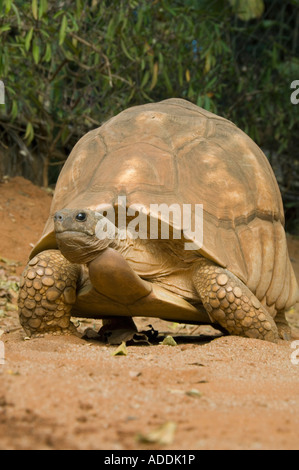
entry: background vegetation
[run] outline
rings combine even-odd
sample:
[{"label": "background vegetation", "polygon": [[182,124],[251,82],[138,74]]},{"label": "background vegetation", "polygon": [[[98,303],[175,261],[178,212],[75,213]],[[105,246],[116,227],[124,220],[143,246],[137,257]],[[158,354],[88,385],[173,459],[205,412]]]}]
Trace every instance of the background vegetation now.
[{"label": "background vegetation", "polygon": [[0,79],[5,82],[6,104],[0,107],[0,174],[20,174],[43,186],[54,185],[63,164],[72,147],[84,133],[129,106],[174,97],[182,97],[232,120],[258,143],[267,154],[275,170],[283,196],[290,230],[299,230],[299,139],[298,106],[291,104],[291,83],[299,78],[299,0],[58,0],[34,0],[25,2],[18,0],[0,0]]}]

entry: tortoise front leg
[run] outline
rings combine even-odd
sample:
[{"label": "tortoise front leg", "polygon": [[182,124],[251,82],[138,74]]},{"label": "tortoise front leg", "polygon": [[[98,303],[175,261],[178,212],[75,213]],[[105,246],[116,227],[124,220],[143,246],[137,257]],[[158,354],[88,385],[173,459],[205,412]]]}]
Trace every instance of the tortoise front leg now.
[{"label": "tortoise front leg", "polygon": [[272,317],[261,304],[255,295],[249,290],[245,284],[229,271],[214,264],[213,262],[203,258],[196,267],[194,275],[194,285],[202,300],[204,306],[213,321],[219,324],[231,334],[266,340],[273,342],[277,342],[278,338],[278,332],[277,327]]},{"label": "tortoise front leg", "polygon": [[66,260],[59,250],[48,250],[39,254],[29,262],[21,278],[19,298],[18,302],[20,323],[28,336],[33,336],[49,332],[54,334],[75,333],[76,329],[70,320],[71,314],[71,309],[76,300],[76,294],[77,282],[80,276],[81,267]]}]

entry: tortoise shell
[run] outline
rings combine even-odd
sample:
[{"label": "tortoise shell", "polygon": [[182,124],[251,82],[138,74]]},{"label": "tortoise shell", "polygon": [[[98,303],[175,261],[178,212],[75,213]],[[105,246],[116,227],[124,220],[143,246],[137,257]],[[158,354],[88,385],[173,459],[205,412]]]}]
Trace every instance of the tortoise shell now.
[{"label": "tortoise shell", "polygon": [[274,174],[266,157],[258,146],[243,132],[232,123],[182,99],[169,99],[162,102],[133,107],[122,112],[105,123],[101,127],[86,134],[74,147],[59,177],[49,217],[41,239],[32,252],[31,257],[43,250],[57,247],[53,227],[53,214],[64,208],[82,208],[99,209],[104,203],[115,205],[119,195],[126,195],[128,205],[141,204],[147,208],[152,204],[203,204],[203,245],[198,247],[198,252],[203,256],[228,269],[244,282],[255,295],[268,307],[275,306],[276,311],[290,307],[298,300],[298,287],[288,254],[284,225],[284,216],[281,196]]}]

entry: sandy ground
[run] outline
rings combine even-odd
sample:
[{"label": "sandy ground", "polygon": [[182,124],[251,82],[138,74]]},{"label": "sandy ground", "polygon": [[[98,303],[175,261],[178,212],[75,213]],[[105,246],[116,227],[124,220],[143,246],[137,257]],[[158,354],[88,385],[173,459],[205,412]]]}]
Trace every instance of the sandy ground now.
[{"label": "sandy ground", "polygon": [[[161,333],[169,334],[177,339],[177,346],[158,345],[150,346],[141,345],[127,346],[127,356],[113,356],[116,347],[77,337],[48,337],[27,340],[18,322],[16,307],[16,284],[27,260],[31,247],[39,238],[48,215],[51,198],[49,194],[21,178],[16,178],[0,185],[0,333],[5,351],[5,364],[0,365],[0,449],[98,449],[113,450],[158,449],[192,450],[201,449],[299,449],[299,351],[297,365],[291,361],[291,354],[296,358],[290,342],[269,343],[236,337],[205,337],[211,331],[208,327],[199,329],[192,326],[172,324],[152,319],[138,319],[138,327],[143,330],[150,323]],[[289,236],[290,255],[299,278],[299,240]],[[293,330],[293,340],[299,339],[299,310],[294,308],[289,315]],[[97,329],[102,322],[81,322],[78,331],[83,332],[87,327]]]}]

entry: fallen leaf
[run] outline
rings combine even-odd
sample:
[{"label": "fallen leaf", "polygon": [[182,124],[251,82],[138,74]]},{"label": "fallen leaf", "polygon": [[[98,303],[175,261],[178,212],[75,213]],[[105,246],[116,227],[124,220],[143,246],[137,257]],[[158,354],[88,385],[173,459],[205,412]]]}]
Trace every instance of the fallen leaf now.
[{"label": "fallen leaf", "polygon": [[200,398],[202,397],[202,393],[200,392],[196,389],[192,389],[187,391],[184,393],[188,396],[196,398]]},{"label": "fallen leaf", "polygon": [[169,421],[160,426],[156,429],[148,433],[144,434],[141,433],[137,435],[137,440],[143,443],[150,444],[154,443],[162,445],[169,445],[173,442],[177,425],[173,421]]},{"label": "fallen leaf", "polygon": [[173,337],[169,335],[164,338],[164,339],[160,344],[164,345],[173,346],[177,346],[177,344]]},{"label": "fallen leaf", "polygon": [[120,346],[115,350],[113,351],[111,355],[114,356],[122,355],[127,356],[128,352],[127,353],[126,343],[124,342],[122,342]]},{"label": "fallen leaf", "polygon": [[129,370],[129,375],[131,378],[135,378],[141,376],[142,374],[142,372],[140,371],[135,371],[131,370],[130,372]]},{"label": "fallen leaf", "polygon": [[15,376],[19,376],[20,374],[20,372],[18,371],[14,371],[10,369],[6,371],[7,374]]}]

